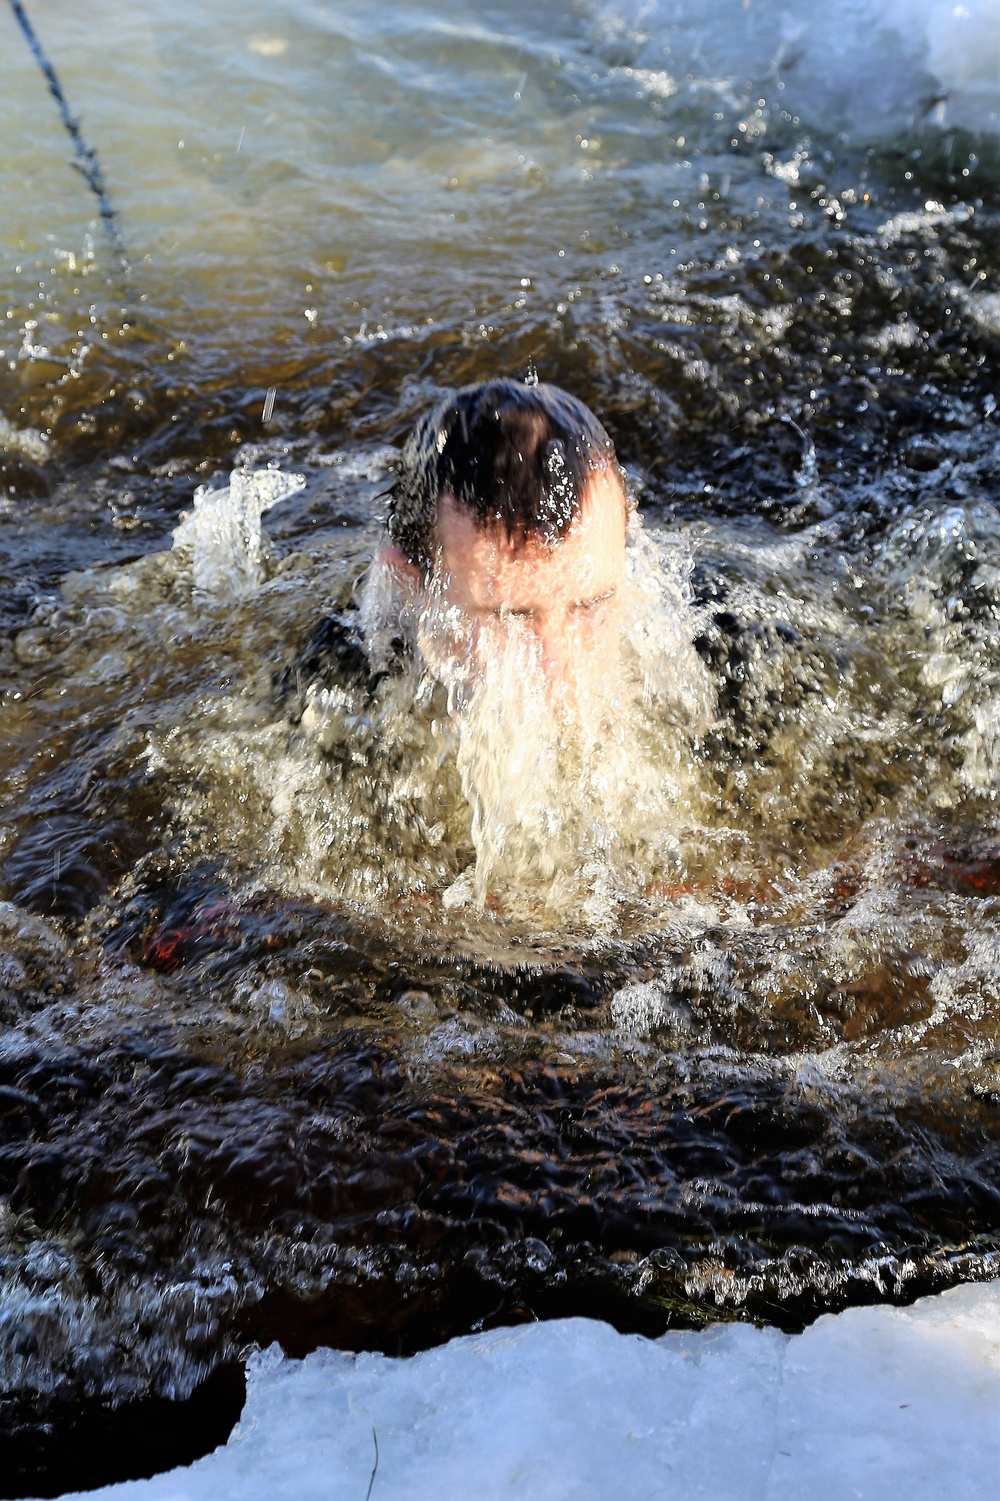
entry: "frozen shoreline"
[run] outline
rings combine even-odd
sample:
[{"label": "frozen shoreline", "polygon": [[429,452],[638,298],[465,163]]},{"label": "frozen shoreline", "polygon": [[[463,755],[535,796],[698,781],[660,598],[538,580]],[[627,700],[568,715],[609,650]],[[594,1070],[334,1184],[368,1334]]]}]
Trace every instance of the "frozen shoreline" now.
[{"label": "frozen shoreline", "polygon": [[922,1501],[992,1501],[1000,1471],[1000,1282],[960,1287],[907,1308],[857,1308],[822,1318],[799,1336],[742,1325],[717,1325],[702,1333],[669,1333],[657,1341],[618,1334],[607,1324],[575,1318],[464,1337],[406,1360],[320,1350],[302,1361],[286,1360],[275,1346],[251,1360],[246,1409],[228,1444],[185,1469],[88,1493],[112,1501],[249,1501],[256,1497],[363,1501],[374,1463],[373,1428],[379,1445],[372,1501],[465,1501],[504,1497],[545,1498],[712,1497],[711,1501],[865,1497]]}]

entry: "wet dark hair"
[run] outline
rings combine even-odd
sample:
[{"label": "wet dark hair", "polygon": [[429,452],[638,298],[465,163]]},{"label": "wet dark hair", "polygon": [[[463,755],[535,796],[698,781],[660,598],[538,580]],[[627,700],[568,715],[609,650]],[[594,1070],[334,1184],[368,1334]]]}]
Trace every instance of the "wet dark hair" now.
[{"label": "wet dark hair", "polygon": [[536,538],[552,542],[565,536],[580,512],[584,489],[597,471],[610,469],[621,478],[612,441],[596,417],[583,403],[557,386],[500,378],[464,387],[448,395],[421,420],[406,443],[395,482],[389,495],[388,532],[395,545],[427,575],[433,565],[438,507],[444,492],[450,492],[483,530],[498,526],[514,546]]}]

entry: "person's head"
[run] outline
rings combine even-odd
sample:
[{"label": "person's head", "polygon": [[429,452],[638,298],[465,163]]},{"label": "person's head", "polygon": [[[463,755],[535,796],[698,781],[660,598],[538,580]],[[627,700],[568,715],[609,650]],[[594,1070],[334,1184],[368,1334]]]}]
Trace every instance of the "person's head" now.
[{"label": "person's head", "polygon": [[498,379],[463,388],[444,399],[418,425],[406,445],[390,501],[388,525],[390,561],[424,589],[435,588],[446,605],[471,622],[471,652],[481,651],[484,634],[501,645],[505,631],[528,631],[549,684],[561,687],[598,682],[615,669],[621,625],[628,499],[611,440],[587,406],[557,387]]}]

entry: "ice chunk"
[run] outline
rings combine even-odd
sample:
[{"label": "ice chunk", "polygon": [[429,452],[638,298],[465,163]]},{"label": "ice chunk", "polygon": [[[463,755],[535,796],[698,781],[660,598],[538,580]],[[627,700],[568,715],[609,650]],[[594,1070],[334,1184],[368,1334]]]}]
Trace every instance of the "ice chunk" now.
[{"label": "ice chunk", "polygon": [[821,7],[812,0],[749,4],[749,0],[703,0],[702,5],[680,6],[672,0],[605,0],[597,6],[597,36],[613,53],[629,55],[632,76],[650,92],[668,98],[685,78],[724,87],[752,80],[770,102],[777,85],[785,109],[798,111],[814,125],[848,128],[857,139],[871,139],[927,125],[995,134],[998,127],[997,50],[1000,39],[1000,13],[992,0],[834,0]]},{"label": "ice chunk", "polygon": [[500,1497],[539,1501],[612,1501],[625,1497],[708,1498],[717,1501],[842,1501],[844,1497],[936,1501],[959,1493],[964,1501],[994,1501],[1000,1467],[1000,1283],[962,1287],[907,1308],[864,1308],[824,1317],[798,1337],[744,1325],[718,1325],[703,1333],[670,1333],[656,1341],[618,1334],[606,1324],[584,1319],[561,1320],[466,1337],[408,1359],[319,1351],[300,1362],[285,1360],[275,1346],[250,1361],[247,1406],[228,1444],[187,1469],[89,1494],[113,1501],[359,1501],[366,1493],[379,1444],[373,1501],[490,1501]]}]

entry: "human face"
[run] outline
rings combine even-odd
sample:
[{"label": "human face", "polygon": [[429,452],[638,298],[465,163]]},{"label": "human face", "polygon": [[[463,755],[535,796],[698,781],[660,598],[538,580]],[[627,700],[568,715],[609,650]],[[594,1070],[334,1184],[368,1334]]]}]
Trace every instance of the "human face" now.
[{"label": "human face", "polygon": [[605,469],[594,473],[583,495],[580,513],[563,539],[513,544],[500,529],[480,527],[468,511],[446,493],[440,502],[436,531],[441,601],[446,610],[457,609],[472,627],[465,641],[473,661],[493,645],[501,649],[518,627],[527,632],[552,697],[606,693],[615,683],[624,605],[627,501],[618,475]]}]

